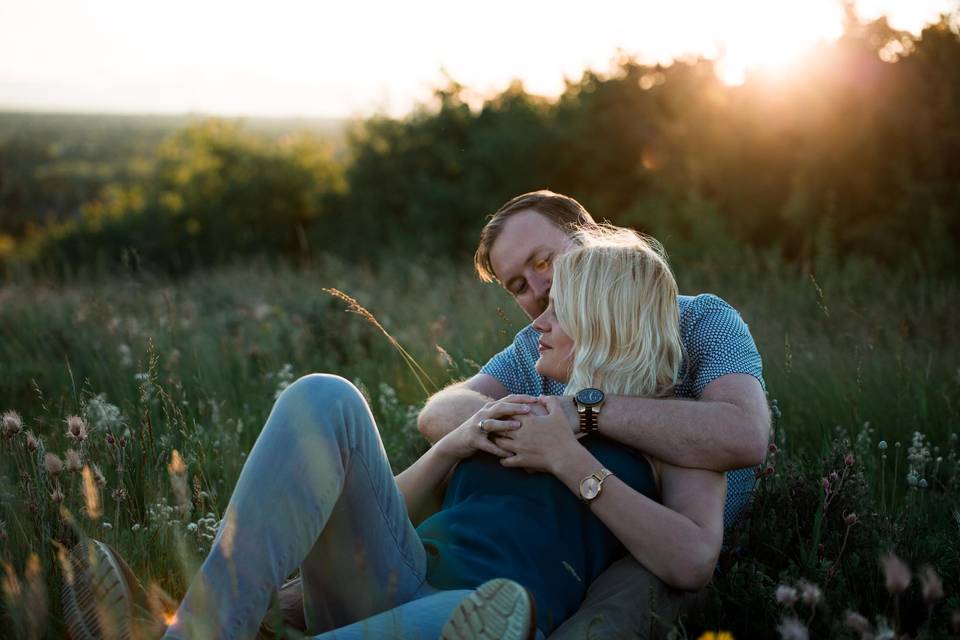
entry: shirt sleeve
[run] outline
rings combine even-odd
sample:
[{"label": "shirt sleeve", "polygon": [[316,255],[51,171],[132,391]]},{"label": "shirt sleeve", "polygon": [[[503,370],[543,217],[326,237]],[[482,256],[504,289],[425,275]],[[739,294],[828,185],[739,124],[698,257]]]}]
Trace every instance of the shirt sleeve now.
[{"label": "shirt sleeve", "polygon": [[739,373],[750,375],[756,378],[765,390],[765,385],[762,375],[762,361],[748,327],[738,312],[719,297],[709,294],[704,296],[703,307],[693,324],[687,346],[694,397],[699,398],[706,386],[715,379],[728,374]]},{"label": "shirt sleeve", "polygon": [[481,368],[480,373],[492,376],[502,384],[509,394],[542,395],[542,385],[540,377],[534,369],[535,361],[531,361],[529,351],[524,342],[525,334],[521,330],[510,345],[494,356]]}]

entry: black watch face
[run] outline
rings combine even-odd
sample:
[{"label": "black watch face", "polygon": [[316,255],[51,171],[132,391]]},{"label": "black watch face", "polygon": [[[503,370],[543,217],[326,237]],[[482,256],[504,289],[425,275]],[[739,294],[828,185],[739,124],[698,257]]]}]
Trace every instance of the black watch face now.
[{"label": "black watch face", "polygon": [[595,406],[604,400],[604,393],[598,389],[592,388],[585,388],[578,392],[575,399],[581,404],[587,406]]}]

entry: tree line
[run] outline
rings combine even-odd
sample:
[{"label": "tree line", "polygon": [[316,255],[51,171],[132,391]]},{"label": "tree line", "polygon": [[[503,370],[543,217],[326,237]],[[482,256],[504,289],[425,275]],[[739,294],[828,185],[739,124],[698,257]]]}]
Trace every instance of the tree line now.
[{"label": "tree line", "polygon": [[820,254],[861,257],[889,265],[919,264],[936,273],[956,270],[960,220],[960,41],[956,25],[947,15],[917,36],[892,29],[884,19],[864,24],[850,15],[844,35],[787,72],[750,74],[741,86],[727,86],[717,78],[712,62],[703,59],[650,66],[625,56],[610,73],[586,71],[553,100],[529,94],[519,82],[476,105],[467,89],[453,82],[437,90],[433,101],[400,118],[377,116],[351,124],[342,144],[308,132],[268,138],[230,122],[213,120],[180,129],[153,145],[147,158],[93,178],[94,192],[82,191],[74,214],[31,223],[9,198],[18,188],[8,168],[18,148],[0,145],[0,241],[0,260],[49,272],[107,267],[130,260],[160,272],[180,273],[202,266],[260,255],[306,260],[323,251],[374,262],[384,252],[461,258],[473,250],[484,216],[517,193],[545,187],[573,195],[598,217],[651,232],[693,252],[713,246],[777,248],[785,260],[803,263]]}]

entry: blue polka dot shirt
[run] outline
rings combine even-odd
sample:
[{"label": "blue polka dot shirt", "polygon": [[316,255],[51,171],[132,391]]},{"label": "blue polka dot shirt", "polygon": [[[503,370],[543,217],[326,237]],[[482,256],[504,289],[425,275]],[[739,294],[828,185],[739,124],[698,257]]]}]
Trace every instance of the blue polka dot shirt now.
[{"label": "blue polka dot shirt", "polygon": [[[684,358],[674,391],[677,398],[698,399],[707,385],[723,375],[738,373],[752,375],[766,388],[762,376],[762,361],[748,327],[737,311],[719,297],[711,294],[702,294],[697,296],[678,296],[680,331],[684,352]],[[529,324],[517,334],[512,344],[496,355],[480,371],[497,379],[510,394],[547,395],[563,395],[565,386],[558,381],[539,375],[534,367],[539,357],[538,346],[539,334]],[[724,526],[730,526],[748,502],[756,482],[756,469],[752,467],[727,472],[727,498],[724,509]]]}]

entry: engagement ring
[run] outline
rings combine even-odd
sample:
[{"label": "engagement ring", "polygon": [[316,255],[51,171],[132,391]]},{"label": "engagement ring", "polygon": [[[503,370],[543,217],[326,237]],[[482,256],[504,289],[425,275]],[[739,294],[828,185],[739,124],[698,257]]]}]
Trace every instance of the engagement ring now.
[{"label": "engagement ring", "polygon": [[479,420],[478,427],[480,431],[480,432],[486,434],[487,432],[485,428],[485,425],[486,419]]}]

